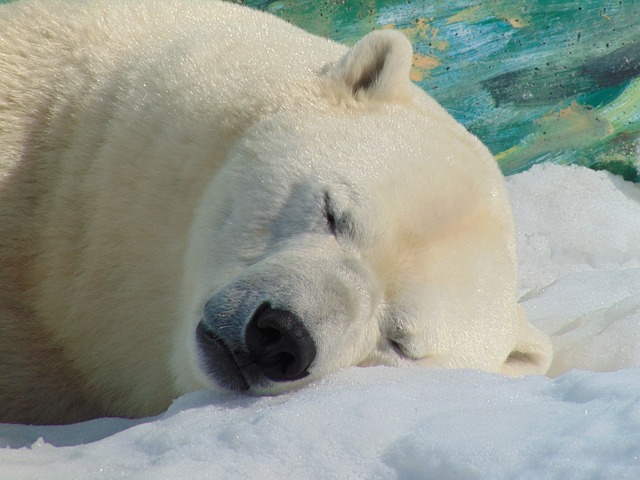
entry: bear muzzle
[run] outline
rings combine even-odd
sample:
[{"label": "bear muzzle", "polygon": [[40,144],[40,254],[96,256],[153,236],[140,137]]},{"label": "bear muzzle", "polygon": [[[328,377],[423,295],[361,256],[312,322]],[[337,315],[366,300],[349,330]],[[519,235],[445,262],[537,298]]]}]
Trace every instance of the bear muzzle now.
[{"label": "bear muzzle", "polygon": [[223,387],[237,391],[246,391],[254,387],[262,387],[266,382],[292,382],[308,376],[310,367],[316,357],[316,344],[303,323],[295,313],[284,309],[273,309],[269,303],[265,302],[258,307],[244,329],[244,345],[231,347],[227,341],[215,331],[216,319],[206,318],[198,324],[196,331],[196,340],[206,374]]}]

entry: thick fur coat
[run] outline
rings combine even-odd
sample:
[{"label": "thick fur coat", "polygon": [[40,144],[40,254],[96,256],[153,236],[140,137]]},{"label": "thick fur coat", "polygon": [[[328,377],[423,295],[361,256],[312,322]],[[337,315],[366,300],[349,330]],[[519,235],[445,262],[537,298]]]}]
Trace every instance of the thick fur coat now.
[{"label": "thick fur coat", "polygon": [[412,55],[410,43],[396,31],[373,32],[351,49],[301,31],[272,16],[235,5],[199,0],[27,0],[0,6],[0,421],[51,423],[71,422],[104,415],[137,416],[156,414],[183,392],[206,388],[275,395],[350,365],[378,365],[474,368],[511,374],[545,373],[551,358],[549,339],[529,324],[517,303],[514,226],[501,175],[489,151],[408,78]]}]

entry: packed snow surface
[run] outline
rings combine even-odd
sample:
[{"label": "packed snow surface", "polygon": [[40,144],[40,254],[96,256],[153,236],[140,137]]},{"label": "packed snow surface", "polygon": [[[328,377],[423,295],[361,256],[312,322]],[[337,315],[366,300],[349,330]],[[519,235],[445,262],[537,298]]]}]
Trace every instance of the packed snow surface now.
[{"label": "packed snow surface", "polygon": [[515,379],[470,370],[440,371],[422,369],[354,368],[339,372],[298,392],[271,398],[222,396],[202,391],[183,396],[162,416],[140,420],[104,419],[64,427],[0,426],[0,480],[134,479],[438,479],[640,479],[640,187],[623,181],[607,173],[546,164],[507,179],[519,233],[521,299],[533,323],[552,335],[556,354],[549,377],[533,376]]}]

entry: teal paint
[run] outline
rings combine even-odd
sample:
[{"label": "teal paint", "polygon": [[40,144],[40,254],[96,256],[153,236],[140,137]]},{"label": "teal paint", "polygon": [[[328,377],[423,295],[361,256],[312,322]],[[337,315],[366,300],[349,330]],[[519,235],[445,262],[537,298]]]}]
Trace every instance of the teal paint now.
[{"label": "teal paint", "polygon": [[309,31],[350,45],[375,28],[394,28],[402,30],[412,41],[415,52],[412,78],[469,129],[483,140],[495,155],[505,174],[521,171],[538,162],[572,163],[613,171],[631,180],[640,182],[640,0],[497,0],[491,1],[441,0],[244,0],[245,4],[273,13]]},{"label": "teal paint", "polygon": [[435,98],[462,123],[489,146],[506,174],[521,171],[538,162],[572,163],[611,170],[639,182],[640,90],[637,80],[640,76],[640,1],[598,0],[573,1],[533,0],[498,0],[490,2],[453,0],[368,0],[364,1],[246,0],[246,4],[274,13],[314,33],[351,44],[374,28],[395,28],[404,31],[415,46],[413,79]]}]

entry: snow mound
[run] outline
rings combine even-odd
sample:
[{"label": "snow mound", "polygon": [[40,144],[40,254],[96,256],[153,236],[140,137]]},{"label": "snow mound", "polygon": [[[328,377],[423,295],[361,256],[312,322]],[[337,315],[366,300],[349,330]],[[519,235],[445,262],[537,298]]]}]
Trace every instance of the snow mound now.
[{"label": "snow mound", "polygon": [[507,184],[517,226],[519,230],[520,288],[526,290],[548,284],[569,273],[586,270],[640,266],[640,187],[604,171],[596,172],[583,167],[540,164],[523,173],[507,178]]},{"label": "snow mound", "polygon": [[[242,398],[229,402],[203,391],[180,398],[165,415],[125,429],[93,443],[57,448],[47,437],[48,431],[57,436],[64,427],[28,430],[32,436],[41,435],[29,448],[4,450],[1,454],[3,479],[113,479],[117,478],[156,479],[236,478],[240,479],[327,478],[412,479],[416,478],[459,479],[531,479],[637,478],[629,475],[640,474],[640,389],[629,390],[629,384],[640,384],[640,371],[634,370],[605,374],[573,372],[553,381],[544,377],[513,379],[472,371],[439,371],[381,368],[347,370],[294,394],[271,398]],[[88,430],[98,431],[107,425],[103,419],[81,425]]]},{"label": "snow mound", "polygon": [[354,368],[342,371],[295,393],[270,398],[225,397],[199,391],[179,398],[163,416],[139,420],[103,419],[64,427],[0,426],[0,478],[4,480],[144,479],[266,479],[299,478],[436,479],[559,479],[609,478],[635,480],[640,478],[640,188],[607,174],[576,167],[543,165],[507,179],[519,233],[522,301],[533,323],[552,335],[556,356],[549,377],[533,376],[516,379],[471,370],[439,371],[422,369]]}]

